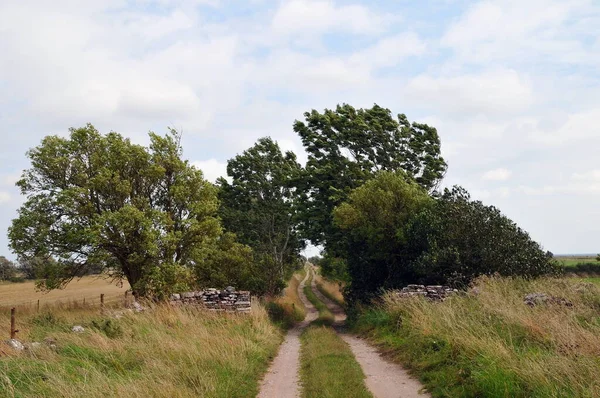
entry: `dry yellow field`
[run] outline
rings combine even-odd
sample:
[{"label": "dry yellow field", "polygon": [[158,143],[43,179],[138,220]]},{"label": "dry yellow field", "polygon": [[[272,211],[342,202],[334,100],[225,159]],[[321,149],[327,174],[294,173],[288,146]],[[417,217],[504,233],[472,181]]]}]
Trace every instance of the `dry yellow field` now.
[{"label": "dry yellow field", "polygon": [[0,307],[4,307],[36,305],[39,299],[41,306],[60,303],[68,304],[79,303],[83,303],[84,297],[88,305],[99,305],[100,301],[100,295],[105,293],[105,303],[115,302],[124,298],[125,291],[129,289],[129,284],[125,281],[122,287],[117,286],[108,279],[95,276],[87,276],[80,279],[75,279],[64,289],[47,292],[41,292],[36,290],[33,280],[22,283],[4,283],[0,284]]}]

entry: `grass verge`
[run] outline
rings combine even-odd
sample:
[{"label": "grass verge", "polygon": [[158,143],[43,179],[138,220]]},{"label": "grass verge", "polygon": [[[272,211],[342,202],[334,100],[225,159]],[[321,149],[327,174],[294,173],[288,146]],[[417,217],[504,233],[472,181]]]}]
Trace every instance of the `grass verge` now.
[{"label": "grass verge", "polygon": [[311,270],[305,286],[304,287],[304,293],[309,301],[313,304],[318,311],[319,315],[318,318],[311,323],[318,325],[329,325],[333,324],[334,320],[334,316],[323,302],[316,296],[311,287],[312,281],[313,276],[314,278],[314,272]]},{"label": "grass verge", "polygon": [[345,307],[345,303],[344,298],[342,292],[342,286],[338,283],[329,280],[320,275],[316,275],[315,279],[317,289],[326,297],[330,300],[342,307]]},{"label": "grass verge", "polygon": [[[186,308],[173,308],[163,304],[141,314],[126,314],[117,320],[114,316],[102,315],[98,310],[82,309],[55,310],[51,312],[18,312],[19,339],[25,342],[54,340],[56,347],[52,348],[43,343],[40,347],[18,352],[0,343],[0,396],[5,397],[198,397],[253,397],[257,394],[259,381],[282,340],[281,332],[269,321],[265,308],[254,306],[252,314],[226,314]],[[8,325],[10,315],[2,311],[0,315],[0,324]],[[74,333],[70,330],[73,325],[84,325],[85,333]]]},{"label": "grass verge", "polygon": [[[384,298],[383,303],[360,312],[353,326],[354,330],[369,337],[415,373],[435,397],[589,397],[600,396],[600,288],[593,284],[566,278],[525,281],[520,279],[482,278],[475,284],[480,294],[453,297],[442,303],[431,302],[419,298],[395,300],[390,294]],[[546,304],[529,307],[523,303],[523,296],[534,291],[568,299],[574,305]]]},{"label": "grass verge", "polygon": [[301,374],[303,397],[310,398],[367,398],[372,396],[365,387],[364,380],[365,376],[347,344],[340,338],[332,328],[323,326],[309,326],[301,336],[302,347],[301,352]]},{"label": "grass verge", "polygon": [[283,296],[267,302],[265,304],[271,320],[283,329],[288,329],[292,327],[297,323],[302,321],[306,315],[306,310],[302,302],[299,297],[298,292],[299,285],[306,275],[306,270],[304,269],[299,272],[295,273],[290,280]]}]

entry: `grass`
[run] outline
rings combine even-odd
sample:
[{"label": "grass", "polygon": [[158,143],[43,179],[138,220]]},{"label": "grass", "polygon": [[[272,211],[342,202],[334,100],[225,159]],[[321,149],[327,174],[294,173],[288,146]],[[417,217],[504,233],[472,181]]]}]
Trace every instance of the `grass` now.
[{"label": "grass", "polygon": [[338,283],[329,280],[325,278],[319,274],[315,275],[316,281],[316,286],[319,291],[326,297],[335,303],[342,307],[345,307],[345,303],[344,298],[342,292],[342,285]]},{"label": "grass", "polygon": [[[258,391],[258,383],[282,339],[281,333],[269,320],[265,309],[254,304],[252,314],[228,314],[159,305],[149,311],[139,314],[127,313],[119,319],[102,314],[96,309],[55,309],[51,312],[18,311],[19,339],[24,342],[39,341],[50,338],[56,341],[56,349],[43,345],[39,348],[18,352],[0,343],[0,396],[9,397],[145,397],[255,397]],[[9,325],[9,313],[4,311],[0,313],[0,325]],[[85,333],[71,333],[70,328],[76,324],[85,326]]]},{"label": "grass", "polygon": [[85,297],[87,305],[100,305],[100,294],[105,294],[105,303],[116,303],[123,300],[125,291],[129,289],[128,283],[124,282],[122,287],[117,286],[108,279],[95,276],[87,276],[80,279],[73,280],[65,289],[55,290],[45,293],[36,290],[34,281],[28,281],[20,283],[9,283],[5,282],[0,285],[0,307],[24,307],[29,306],[33,307],[37,306],[37,300],[40,300],[40,306],[50,305],[65,304],[68,306],[73,306],[77,303],[82,304]]},{"label": "grass", "polygon": [[298,294],[298,288],[300,283],[304,278],[306,274],[306,270],[304,269],[294,274],[288,283],[284,295],[273,300],[267,301],[266,307],[272,320],[283,329],[288,329],[292,327],[297,323],[302,321],[306,315],[306,310]]},{"label": "grass", "polygon": [[356,361],[349,347],[336,333],[332,328],[323,326],[309,326],[301,336],[302,349],[301,354],[301,366],[302,396],[308,398],[367,398],[372,396],[365,387],[364,380],[365,376],[360,366]]},{"label": "grass", "polygon": [[318,298],[313,291],[311,287],[312,280],[314,276],[314,271],[310,271],[309,277],[304,288],[304,293],[309,301],[313,304],[318,311],[319,315],[317,320],[313,321],[313,324],[327,325],[331,325],[334,321],[334,317],[326,305],[321,301]]},{"label": "grass", "polygon": [[[387,294],[381,304],[361,311],[353,326],[354,330],[368,337],[419,377],[434,397],[600,397],[600,286],[568,278],[527,281],[518,279],[482,278],[476,284],[479,294],[453,297],[442,303],[432,302],[419,298],[398,300]],[[572,307],[557,305],[541,305],[531,308],[523,304],[523,296],[533,292],[541,292],[566,298],[573,303]]]},{"label": "grass", "polygon": [[579,264],[591,264],[600,266],[600,262],[597,261],[595,256],[560,256],[555,259],[567,268],[576,266]]}]

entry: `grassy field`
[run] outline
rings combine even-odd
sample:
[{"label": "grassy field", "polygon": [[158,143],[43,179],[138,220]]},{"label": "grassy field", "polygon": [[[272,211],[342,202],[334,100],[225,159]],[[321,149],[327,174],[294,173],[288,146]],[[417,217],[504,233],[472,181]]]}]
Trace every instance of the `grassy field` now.
[{"label": "grassy field", "polygon": [[[269,320],[265,310],[259,306],[254,306],[252,314],[223,314],[199,310],[174,308],[164,305],[140,314],[129,313],[118,319],[101,313],[96,309],[55,309],[51,312],[20,311],[18,321],[19,339],[24,342],[54,340],[57,348],[51,348],[43,343],[39,348],[18,352],[4,345],[0,349],[0,397],[67,397],[255,397],[258,390],[258,382],[268,365],[282,339],[281,333]],[[73,333],[70,329],[75,324],[85,326],[84,333]],[[9,325],[7,314],[0,313],[0,325]]]},{"label": "grassy field", "polygon": [[[378,306],[364,310],[355,321],[354,329],[371,339],[394,358],[413,371],[436,397],[600,397],[600,286],[573,278],[526,281],[517,279],[483,278],[476,283],[480,294],[451,297],[442,303],[416,298],[399,300],[389,296]],[[523,303],[523,296],[533,292],[541,292],[570,300],[573,305],[547,304],[530,307]]]},{"label": "grassy field", "polygon": [[101,278],[94,276],[87,276],[80,279],[73,280],[65,289],[55,290],[45,293],[36,290],[35,285],[33,281],[28,281],[21,283],[12,283],[6,282],[0,283],[0,307],[25,306],[36,306],[39,299],[41,306],[60,303],[67,304],[82,303],[85,297],[87,305],[99,305],[100,301],[100,294],[105,294],[105,303],[117,302],[123,300],[125,291],[129,289],[128,283],[124,282],[122,287],[117,286],[108,279]]},{"label": "grassy field", "polygon": [[373,397],[366,388],[364,382],[365,376],[347,344],[340,338],[332,328],[323,326],[309,326],[301,336],[302,347],[301,354],[301,376],[303,392],[303,397],[310,398],[368,398]]},{"label": "grassy field", "polygon": [[600,266],[600,262],[596,261],[596,256],[558,256],[554,258],[566,267],[573,267],[579,264],[592,264]]}]

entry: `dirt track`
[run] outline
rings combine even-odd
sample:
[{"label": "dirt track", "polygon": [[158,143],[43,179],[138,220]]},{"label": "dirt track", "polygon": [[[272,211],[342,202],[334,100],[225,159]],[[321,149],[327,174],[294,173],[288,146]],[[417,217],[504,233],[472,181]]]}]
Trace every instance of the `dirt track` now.
[{"label": "dirt track", "polygon": [[[366,376],[366,385],[375,398],[422,398],[429,397],[428,393],[420,393],[422,386],[418,381],[414,379],[400,366],[383,359],[377,351],[363,340],[344,332],[343,327],[346,316],[342,308],[328,299],[319,292],[313,277],[311,287],[315,294],[330,310],[334,314],[335,320],[334,326],[344,341],[348,344]],[[303,329],[319,316],[317,311],[304,294],[303,290],[308,277],[308,271],[306,276],[299,286],[299,295],[307,310],[307,318],[287,334],[278,354],[262,382],[258,398],[293,398],[300,397],[299,373],[300,343],[299,337]]]}]

